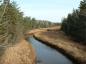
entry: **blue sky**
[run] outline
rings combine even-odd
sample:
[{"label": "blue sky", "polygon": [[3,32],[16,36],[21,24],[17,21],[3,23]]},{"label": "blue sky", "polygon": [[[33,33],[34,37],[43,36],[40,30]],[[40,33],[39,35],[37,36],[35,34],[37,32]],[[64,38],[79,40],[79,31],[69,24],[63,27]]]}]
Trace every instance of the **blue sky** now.
[{"label": "blue sky", "polygon": [[35,18],[39,20],[39,19],[44,20],[48,20],[54,22],[61,22],[62,18],[67,16],[69,12],[70,13],[71,13],[73,9],[77,9],[81,0],[13,0],[16,1],[22,12],[23,11],[24,12],[24,16],[30,16]]}]

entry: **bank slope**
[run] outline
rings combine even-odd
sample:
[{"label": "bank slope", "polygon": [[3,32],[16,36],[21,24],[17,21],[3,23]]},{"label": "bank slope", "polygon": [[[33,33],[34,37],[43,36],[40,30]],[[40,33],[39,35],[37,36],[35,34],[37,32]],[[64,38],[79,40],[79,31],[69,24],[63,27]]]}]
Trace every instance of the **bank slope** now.
[{"label": "bank slope", "polygon": [[35,64],[35,56],[34,51],[32,47],[26,40],[22,39],[21,38],[20,42],[15,45],[12,46],[7,48],[6,49],[4,52],[5,53],[1,56],[0,60],[0,64]]},{"label": "bank slope", "polygon": [[65,35],[64,34],[62,31],[58,30],[57,31],[50,29],[49,28],[46,32],[46,30],[38,32],[33,33],[34,37],[39,40],[52,47],[58,50],[64,54],[76,63],[79,64],[86,64],[86,47],[77,43],[73,41]]}]

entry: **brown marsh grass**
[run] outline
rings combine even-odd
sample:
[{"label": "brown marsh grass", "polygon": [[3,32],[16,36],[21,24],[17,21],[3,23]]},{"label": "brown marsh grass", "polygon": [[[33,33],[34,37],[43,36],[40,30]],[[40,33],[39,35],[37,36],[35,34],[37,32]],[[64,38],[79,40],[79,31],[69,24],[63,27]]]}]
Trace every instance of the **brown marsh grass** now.
[{"label": "brown marsh grass", "polygon": [[26,40],[22,39],[21,39],[19,43],[11,47],[6,48],[6,49],[0,59],[0,64],[35,64],[35,54],[33,53],[35,53],[32,47]]}]

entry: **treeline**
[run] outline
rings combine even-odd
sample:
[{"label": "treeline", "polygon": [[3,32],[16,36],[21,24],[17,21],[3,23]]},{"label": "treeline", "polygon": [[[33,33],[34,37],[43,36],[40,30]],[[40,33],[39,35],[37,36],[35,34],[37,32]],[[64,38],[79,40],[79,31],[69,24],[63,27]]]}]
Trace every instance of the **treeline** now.
[{"label": "treeline", "polygon": [[35,18],[25,17],[23,16],[23,12],[20,12],[20,11],[15,2],[11,2],[13,3],[2,3],[0,6],[0,44],[7,43],[5,44],[10,43],[14,43],[21,39],[24,35],[25,31],[36,28],[42,28],[47,27],[52,25],[54,23],[49,22],[49,21],[35,20]]},{"label": "treeline", "polygon": [[34,18],[28,17],[24,17],[24,25],[26,30],[28,30],[38,28],[44,28],[49,27],[54,25],[55,24],[49,21],[43,20],[37,20]]},{"label": "treeline", "polygon": [[68,14],[67,18],[64,18],[62,22],[62,25],[61,30],[65,32],[66,35],[70,36],[75,40],[80,42],[84,42],[82,43],[86,44],[86,0],[84,0],[80,2],[80,4],[79,9],[73,10],[73,13],[69,14]]}]

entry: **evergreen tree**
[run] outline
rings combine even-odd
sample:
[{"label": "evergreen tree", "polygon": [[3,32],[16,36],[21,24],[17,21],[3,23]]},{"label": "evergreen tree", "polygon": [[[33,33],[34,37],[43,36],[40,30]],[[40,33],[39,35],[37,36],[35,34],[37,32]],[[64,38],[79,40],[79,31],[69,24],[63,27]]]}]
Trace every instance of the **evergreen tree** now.
[{"label": "evergreen tree", "polygon": [[80,5],[79,9],[80,7],[80,14],[85,15],[86,17],[86,0],[82,0],[84,1],[81,1]]},{"label": "evergreen tree", "polygon": [[84,1],[81,1],[80,6],[78,10],[74,10],[72,14],[69,14],[67,18],[64,18],[62,24],[62,28],[61,29],[68,35],[74,37],[72,38],[78,41],[81,41],[86,42],[86,0],[82,0]]},{"label": "evergreen tree", "polygon": [[[23,34],[23,29],[22,25],[23,17],[21,12],[18,11],[20,10],[16,7],[15,3],[9,3],[6,7],[6,9],[1,21],[0,22],[1,26],[0,24],[0,31],[1,29],[0,34],[1,36],[5,36],[5,37],[1,39],[3,40],[0,40],[2,43],[2,41],[8,43],[13,43],[17,41],[19,38],[20,40],[20,38]],[[7,4],[3,4],[0,6],[3,10],[5,8],[3,7]]]}]

